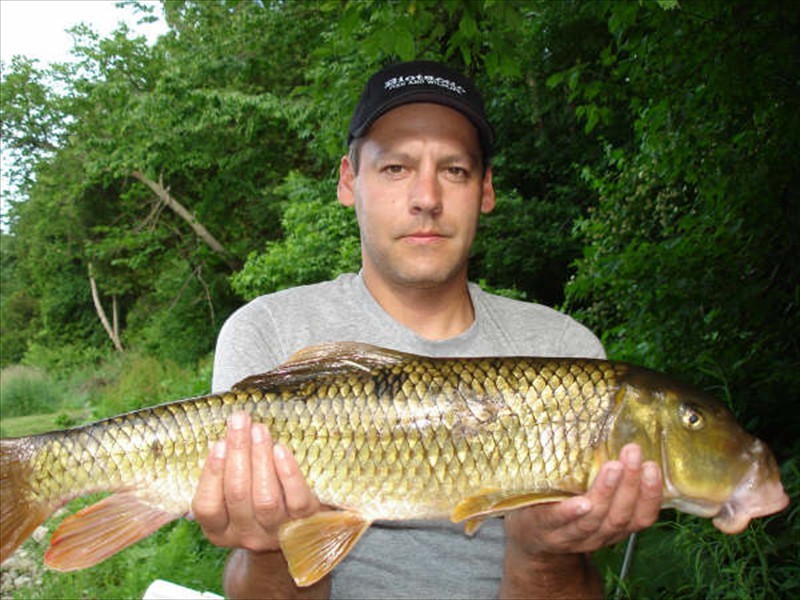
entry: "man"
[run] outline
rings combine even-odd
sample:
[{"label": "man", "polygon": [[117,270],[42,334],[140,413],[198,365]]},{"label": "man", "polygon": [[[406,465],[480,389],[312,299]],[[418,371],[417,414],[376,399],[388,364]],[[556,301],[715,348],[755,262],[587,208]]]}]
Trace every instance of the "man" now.
[{"label": "man", "polygon": [[[300,348],[327,341],[360,341],[420,354],[444,356],[529,355],[602,357],[604,349],[589,331],[565,315],[542,306],[491,296],[467,281],[467,260],[480,214],[493,210],[495,199],[489,158],[494,135],[484,113],[483,101],[470,80],[444,66],[424,61],[390,66],[370,78],[350,123],[348,156],[342,157],[337,191],[340,204],[355,207],[362,243],[362,271],[326,282],[260,297],[233,314],[220,333],[214,367],[214,390],[224,390],[245,376],[275,367]],[[627,446],[619,459],[605,464],[588,494],[561,502],[517,510],[503,519],[492,519],[471,539],[463,534],[462,527],[443,522],[375,523],[333,573],[307,589],[294,586],[277,542],[277,529],[284,520],[311,515],[321,507],[287,448],[273,442],[267,429],[240,413],[231,418],[227,439],[212,448],[192,508],[207,537],[216,544],[235,548],[225,570],[227,596],[276,597],[561,597],[598,596],[603,592],[600,578],[588,561],[588,553],[650,525],[657,517],[661,500],[660,470],[654,463],[643,463],[639,447]]]}]

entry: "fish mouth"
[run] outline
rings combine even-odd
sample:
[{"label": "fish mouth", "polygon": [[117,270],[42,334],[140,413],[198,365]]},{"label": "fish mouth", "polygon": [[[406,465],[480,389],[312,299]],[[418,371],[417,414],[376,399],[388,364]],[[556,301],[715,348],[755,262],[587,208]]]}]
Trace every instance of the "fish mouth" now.
[{"label": "fish mouth", "polygon": [[779,470],[772,454],[760,440],[756,440],[750,451],[753,456],[753,462],[727,499],[723,502],[683,495],[671,480],[666,453],[662,443],[662,460],[665,490],[663,508],[672,507],[687,513],[706,518],[711,518],[715,527],[726,534],[736,534],[742,532],[752,519],[773,514],[782,511],[790,502],[780,480]]},{"label": "fish mouth", "polygon": [[715,527],[727,534],[734,534],[739,533],[745,529],[751,519],[776,513],[782,511],[790,502],[778,476],[764,482],[762,466],[760,461],[754,463],[712,520]]}]

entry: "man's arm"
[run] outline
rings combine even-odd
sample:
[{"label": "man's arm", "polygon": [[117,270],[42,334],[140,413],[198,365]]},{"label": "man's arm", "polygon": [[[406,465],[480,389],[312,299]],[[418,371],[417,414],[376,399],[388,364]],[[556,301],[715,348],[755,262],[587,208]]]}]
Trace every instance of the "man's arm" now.
[{"label": "man's arm", "polygon": [[600,575],[590,562],[590,552],[621,541],[631,533],[649,527],[657,520],[662,499],[662,486],[660,470],[654,462],[642,463],[641,448],[631,443],[623,448],[619,460],[605,463],[588,493],[561,502],[536,506],[512,512],[505,518],[506,550],[500,593],[500,598],[529,598],[533,596],[552,598],[602,597],[603,587]]},{"label": "man's arm", "polygon": [[302,588],[296,586],[288,571],[287,564],[281,551],[256,552],[242,549],[237,549],[232,552],[226,565],[223,581],[226,598],[275,598],[321,600],[327,599],[330,594],[330,575],[311,586]]},{"label": "man's arm", "polygon": [[226,566],[223,585],[228,598],[328,598],[330,590],[330,576],[313,586],[301,589],[295,585],[279,547],[278,529],[287,519],[307,517],[320,509],[319,501],[307,485],[293,456],[283,445],[274,445],[267,429],[262,424],[253,425],[249,415],[237,412],[229,421],[226,439],[212,448],[202,473],[192,506],[193,513],[208,539],[218,546],[235,548]]}]

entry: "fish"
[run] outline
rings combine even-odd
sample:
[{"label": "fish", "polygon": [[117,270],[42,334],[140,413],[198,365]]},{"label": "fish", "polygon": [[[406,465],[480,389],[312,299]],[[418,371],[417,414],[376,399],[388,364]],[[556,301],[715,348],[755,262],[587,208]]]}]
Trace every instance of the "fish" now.
[{"label": "fish", "polygon": [[267,426],[274,438],[292,450],[303,473],[325,509],[309,517],[287,521],[279,530],[280,545],[297,585],[309,586],[333,570],[375,520],[445,519],[464,524],[465,534],[473,535],[484,520],[526,506],[561,500],[586,491],[605,462],[617,457],[623,446],[634,441],[641,446],[644,458],[658,462],[663,474],[663,506],[711,519],[718,529],[731,534],[743,531],[751,519],[779,512],[789,504],[775,457],[765,444],[743,430],[725,405],[701,391],[658,372],[625,363],[598,359],[535,357],[431,358],[350,341],[304,348],[275,370],[245,378],[228,392],[187,399],[138,410],[79,427],[30,436],[0,440],[0,562],[6,559],[34,530],[70,499],[98,492],[111,494],[64,519],[52,535],[44,560],[49,568],[66,571],[90,567],[144,538],[175,519],[190,516],[191,503],[209,447],[225,436],[228,417],[241,410]]}]

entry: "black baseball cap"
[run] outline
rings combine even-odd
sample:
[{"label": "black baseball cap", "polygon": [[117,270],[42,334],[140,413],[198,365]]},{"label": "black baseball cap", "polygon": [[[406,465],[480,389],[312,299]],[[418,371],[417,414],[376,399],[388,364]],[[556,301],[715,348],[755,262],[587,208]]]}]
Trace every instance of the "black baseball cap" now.
[{"label": "black baseball cap", "polygon": [[410,103],[425,102],[440,104],[457,110],[470,120],[476,128],[485,160],[490,156],[495,134],[485,114],[483,98],[471,80],[459,72],[439,63],[430,61],[411,61],[388,66],[373,75],[367,83],[350,122],[347,141],[348,145],[355,139],[363,135],[376,120],[394,108]]}]

